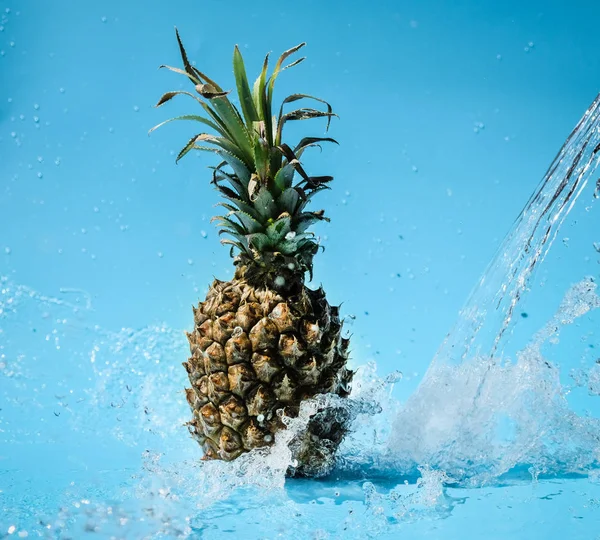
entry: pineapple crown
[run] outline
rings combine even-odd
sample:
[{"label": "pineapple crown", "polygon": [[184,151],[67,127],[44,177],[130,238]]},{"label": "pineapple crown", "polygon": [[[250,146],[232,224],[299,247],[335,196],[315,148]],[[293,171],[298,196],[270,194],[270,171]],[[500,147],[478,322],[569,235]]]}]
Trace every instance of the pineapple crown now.
[{"label": "pineapple crown", "polygon": [[[286,274],[302,275],[307,271],[312,275],[312,260],[319,247],[317,239],[308,229],[315,222],[327,220],[323,211],[308,211],[306,207],[313,196],[320,191],[328,188],[326,184],[332,180],[331,176],[309,176],[299,162],[305,150],[322,142],[338,142],[329,137],[304,137],[293,148],[282,141],[283,128],[288,121],[322,118],[327,118],[327,129],[334,114],[329,103],[316,97],[304,94],[291,94],[281,102],[277,116],[272,113],[273,92],[276,79],[281,72],[302,62],[304,57],[283,66],[286,59],[301,49],[305,42],[284,52],[279,58],[270,76],[267,76],[269,55],[265,57],[262,69],[251,91],[242,56],[236,45],[233,56],[233,68],[241,111],[228,99],[228,92],[190,63],[176,28],[176,33],[184,69],[167,66],[160,67],[186,76],[194,86],[196,94],[180,90],[168,92],[161,97],[156,106],[161,106],[177,95],[191,97],[203,108],[205,115],[185,115],[169,119],[152,128],[150,132],[167,123],[177,120],[194,121],[208,127],[213,132],[194,135],[178,154],[176,162],[193,150],[214,152],[222,161],[213,170],[212,182],[226,201],[218,203],[229,212],[213,218],[220,228],[219,233],[229,235],[220,242],[231,246],[231,253],[238,265],[260,275],[278,273],[283,268]],[[302,100],[312,100],[324,105],[326,109],[302,108],[284,112],[286,105]]]}]

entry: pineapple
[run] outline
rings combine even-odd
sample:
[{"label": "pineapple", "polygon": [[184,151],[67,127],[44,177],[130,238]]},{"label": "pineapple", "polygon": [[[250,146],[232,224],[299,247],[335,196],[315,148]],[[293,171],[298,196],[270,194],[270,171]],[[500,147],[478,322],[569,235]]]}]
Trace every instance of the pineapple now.
[{"label": "pineapple", "polygon": [[[274,84],[280,72],[301,62],[303,57],[283,67],[285,60],[303,47],[303,43],[283,53],[268,77],[268,54],[251,91],[240,49],[234,48],[233,67],[240,107],[235,106],[221,87],[190,63],[177,30],[176,33],[184,69],[161,66],[188,77],[196,92],[176,91],[164,93],[156,106],[161,106],[179,94],[193,98],[203,110],[203,115],[186,115],[169,119],[151,130],[175,120],[188,120],[205,125],[211,132],[194,135],[177,156],[177,161],[193,150],[214,152],[221,160],[212,172],[212,182],[223,197],[226,214],[212,218],[220,227],[219,233],[228,236],[220,241],[230,247],[236,273],[231,281],[214,280],[204,301],[194,308],[194,329],[188,336],[191,356],[184,364],[191,386],[185,391],[193,416],[188,429],[204,450],[204,459],[234,460],[243,453],[273,444],[278,432],[286,428],[281,416],[297,417],[301,402],[323,393],[347,397],[353,374],[347,367],[349,340],[341,336],[342,326],[338,307],[329,305],[322,288],[313,291],[304,284],[307,272],[312,279],[313,258],[320,246],[309,226],[327,219],[322,211],[308,211],[307,205],[333,178],[329,176],[308,176],[299,160],[307,149],[323,142],[338,143],[329,137],[304,137],[293,148],[282,141],[283,129],[288,121],[323,118],[329,122],[335,115],[327,102],[305,94],[292,94],[284,99],[276,115],[271,114]],[[295,476],[322,476],[330,470],[336,450],[347,429],[348,413],[344,406],[322,405],[311,418],[305,430],[288,443],[295,461],[288,473]],[[303,107],[284,113],[287,104],[308,99],[324,105],[324,110]]]}]

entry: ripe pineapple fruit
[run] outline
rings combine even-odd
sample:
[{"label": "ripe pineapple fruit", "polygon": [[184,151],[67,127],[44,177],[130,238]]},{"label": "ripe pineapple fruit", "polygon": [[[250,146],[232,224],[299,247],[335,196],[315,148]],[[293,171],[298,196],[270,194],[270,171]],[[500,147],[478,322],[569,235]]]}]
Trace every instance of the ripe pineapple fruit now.
[{"label": "ripe pineapple fruit", "polygon": [[[276,116],[271,115],[274,84],[280,72],[301,62],[303,57],[284,67],[283,61],[303,47],[303,43],[283,53],[268,78],[268,54],[251,92],[239,48],[234,49],[233,66],[241,112],[228,98],[228,93],[190,63],[177,31],[184,69],[162,66],[189,78],[197,94],[183,91],[168,92],[157,102],[159,107],[177,95],[191,97],[203,108],[205,115],[185,115],[167,120],[150,131],[174,120],[188,120],[206,125],[214,132],[194,135],[177,156],[177,161],[192,150],[213,151],[222,160],[213,170],[212,182],[226,201],[219,203],[228,213],[213,218],[220,226],[219,234],[229,235],[221,243],[230,245],[235,267],[235,277],[229,282],[214,280],[205,300],[194,309],[194,330],[188,334],[191,356],[184,364],[192,387],[185,391],[193,416],[188,428],[204,449],[206,459],[232,460],[251,449],[272,445],[278,432],[285,428],[281,415],[296,417],[301,401],[323,393],[347,397],[353,374],[347,367],[349,340],[341,336],[342,326],[338,308],[328,304],[322,289],[312,290],[305,285],[305,273],[312,275],[313,256],[318,252],[318,242],[308,228],[315,223],[327,219],[322,211],[309,211],[306,207],[314,195],[327,188],[332,176],[309,177],[299,162],[305,150],[322,142],[337,142],[328,137],[305,137],[293,148],[282,141],[283,128],[288,121],[326,117],[328,129],[333,112],[328,102],[305,94],[292,94],[284,99]],[[329,472],[336,450],[347,428],[348,412],[343,406],[321,406],[309,421],[307,428],[289,443],[295,461],[288,474],[299,476],[319,476]],[[325,105],[326,111],[305,107],[284,113],[285,104],[308,99]]]}]

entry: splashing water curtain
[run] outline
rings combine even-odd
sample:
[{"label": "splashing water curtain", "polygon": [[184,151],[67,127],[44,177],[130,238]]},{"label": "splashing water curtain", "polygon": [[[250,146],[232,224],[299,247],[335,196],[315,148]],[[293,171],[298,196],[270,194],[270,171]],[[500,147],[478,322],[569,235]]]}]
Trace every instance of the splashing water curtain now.
[{"label": "splashing water curtain", "polygon": [[542,472],[550,474],[586,473],[597,466],[600,447],[600,406],[598,402],[600,374],[600,320],[599,315],[600,299],[597,294],[600,228],[598,204],[598,181],[594,175],[600,159],[600,95],[588,109],[559,152],[534,195],[530,199],[462,310],[458,322],[440,347],[421,384],[397,417],[389,447],[405,467],[414,462],[435,465],[458,480],[474,486],[489,483],[520,466],[536,475]]}]

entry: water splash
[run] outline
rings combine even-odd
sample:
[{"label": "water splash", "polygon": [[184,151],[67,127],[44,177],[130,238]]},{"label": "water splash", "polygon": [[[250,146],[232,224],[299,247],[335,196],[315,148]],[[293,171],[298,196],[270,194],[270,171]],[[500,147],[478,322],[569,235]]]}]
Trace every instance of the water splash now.
[{"label": "water splash", "polygon": [[426,463],[446,472],[467,485],[477,486],[491,484],[516,467],[525,466],[551,474],[585,473],[599,464],[600,452],[600,419],[582,418],[571,410],[565,396],[565,390],[560,381],[558,366],[545,359],[541,352],[544,345],[559,334],[560,330],[600,305],[595,283],[586,279],[570,289],[557,313],[535,336],[527,347],[519,353],[516,362],[502,361],[487,356],[471,358],[457,366],[440,362],[431,367],[423,382],[395,419],[393,434],[389,444],[400,463]]}]

